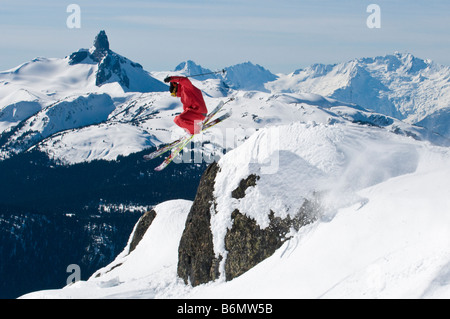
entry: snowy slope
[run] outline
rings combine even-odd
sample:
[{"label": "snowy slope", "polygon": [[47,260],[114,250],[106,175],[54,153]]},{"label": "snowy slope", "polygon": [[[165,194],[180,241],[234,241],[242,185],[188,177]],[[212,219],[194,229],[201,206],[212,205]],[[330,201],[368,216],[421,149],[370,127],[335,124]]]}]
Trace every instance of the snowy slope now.
[{"label": "snowy slope", "polygon": [[[292,230],[287,241],[271,256],[234,280],[227,282],[222,277],[213,282],[192,288],[177,277],[176,266],[177,246],[191,203],[184,201],[166,202],[156,207],[157,216],[137,248],[129,254],[127,246],[113,263],[97,272],[87,281],[82,281],[58,290],[41,291],[25,295],[24,298],[450,298],[450,254],[449,250],[450,200],[450,184],[449,149],[393,133],[382,128],[365,126],[347,122],[327,124],[295,122],[291,124],[261,129],[240,146],[223,157],[219,162],[220,170],[215,180],[216,214],[210,219],[215,253],[225,255],[223,241],[226,229],[231,225],[231,211],[237,208],[243,213],[255,219],[260,227],[267,227],[269,209],[275,210],[282,217],[292,214],[313,191],[322,193],[323,213],[317,221],[296,231]],[[261,177],[255,186],[248,189],[244,198],[237,200],[229,197],[229,191],[237,186],[240,180],[253,173]]]},{"label": "snowy slope", "polygon": [[419,127],[420,126],[427,128],[431,131],[435,132],[443,136],[448,137],[450,136],[450,107],[440,109],[433,113],[427,116],[420,121],[416,123]]},{"label": "snowy slope", "polygon": [[64,98],[69,95],[85,94],[87,92],[91,92],[95,87],[95,66],[92,64],[70,66],[67,59],[45,58],[36,58],[13,69],[5,71],[0,73],[0,133],[35,114],[43,108]]}]

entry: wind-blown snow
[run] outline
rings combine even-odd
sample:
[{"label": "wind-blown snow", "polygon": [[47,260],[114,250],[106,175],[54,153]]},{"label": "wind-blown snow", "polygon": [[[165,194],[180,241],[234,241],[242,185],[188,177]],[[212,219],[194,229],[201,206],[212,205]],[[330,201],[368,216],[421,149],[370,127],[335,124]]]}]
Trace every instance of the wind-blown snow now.
[{"label": "wind-blown snow", "polygon": [[[414,172],[418,164],[418,151],[410,139],[391,137],[383,130],[366,128],[356,125],[334,125],[293,123],[287,126],[279,126],[262,130],[254,135],[239,148],[239,157],[235,151],[223,157],[219,163],[221,169],[216,178],[215,192],[217,214],[212,216],[212,227],[216,254],[225,254],[224,239],[227,228],[232,228],[231,213],[236,209],[257,221],[262,228],[269,226],[269,214],[272,210],[276,216],[286,218],[289,214],[292,218],[300,209],[305,199],[313,199],[314,193],[325,193],[323,200],[327,208],[327,215],[344,205],[349,205],[348,201],[362,201],[355,192],[372,185],[380,183],[392,177]],[[231,198],[232,191],[238,187],[240,181],[253,173],[260,177],[256,186],[248,189],[245,198],[238,200]]]},{"label": "wind-blown snow", "polygon": [[360,191],[359,195],[368,199],[366,204],[357,203],[349,207],[340,209],[337,215],[329,222],[320,222],[307,227],[297,234],[271,257],[256,266],[250,271],[227,283],[216,283],[193,289],[189,296],[193,298],[354,298],[450,298],[450,274],[448,270],[450,260],[449,243],[450,207],[448,188],[449,168],[436,167],[413,174],[403,175]]}]

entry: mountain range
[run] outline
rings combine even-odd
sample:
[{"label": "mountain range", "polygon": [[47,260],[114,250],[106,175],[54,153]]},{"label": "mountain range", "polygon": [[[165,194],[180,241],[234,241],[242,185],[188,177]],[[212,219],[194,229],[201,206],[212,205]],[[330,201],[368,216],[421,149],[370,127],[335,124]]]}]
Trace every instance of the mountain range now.
[{"label": "mountain range", "polygon": [[306,68],[297,70],[288,75],[281,75],[278,80],[267,86],[273,90],[284,92],[310,92],[334,98],[343,101],[360,105],[379,113],[391,116],[408,122],[408,123],[421,125],[442,135],[448,136],[448,128],[443,127],[443,123],[439,122],[437,114],[441,116],[449,113],[449,88],[450,68],[433,62],[427,59],[423,60],[408,53],[397,53],[373,58],[361,58],[338,64],[330,65],[316,64]]},{"label": "mountain range", "polygon": [[[164,185],[165,189],[181,187],[197,192],[193,198],[175,197],[169,201],[152,188],[143,202],[151,207],[137,222],[122,252],[107,262],[87,279],[57,290],[41,291],[23,296],[27,298],[56,297],[120,298],[223,297],[382,298],[387,297],[432,298],[449,296],[448,210],[450,128],[448,124],[450,68],[406,54],[395,53],[384,57],[362,58],[334,65],[317,64],[285,74],[273,74],[262,66],[247,62],[227,67],[221,72],[191,78],[194,85],[201,89],[210,110],[221,101],[233,98],[223,109],[233,113],[226,121],[195,137],[180,159],[187,174],[176,168],[167,172],[175,184]],[[142,66],[112,51],[105,32],[101,30],[90,49],[81,49],[63,58],[37,58],[18,67],[0,73],[0,160],[6,163],[19,159],[24,163],[35,163],[26,155],[39,153],[48,157],[51,166],[70,168],[80,165],[110,166],[117,170],[102,184],[107,191],[112,187],[132,188],[143,180],[150,183],[157,178],[142,163],[141,155],[184,134],[172,121],[182,109],[181,101],[170,96],[163,80],[167,75],[194,75],[213,72],[189,60],[178,64],[173,71],[145,71]],[[127,169],[121,164],[131,160],[134,169],[125,183],[115,178]],[[197,183],[182,183],[189,176],[198,174],[197,169],[203,172]],[[124,198],[115,194],[114,203]],[[162,188],[165,174],[158,179]]]},{"label": "mountain range", "polygon": [[[181,104],[167,95],[167,87],[161,80],[169,74],[192,75],[212,72],[190,60],[181,63],[172,71],[146,72],[141,65],[112,51],[105,32],[101,30],[90,49],[82,49],[63,58],[36,58],[17,67],[0,73],[0,158],[4,159],[35,147],[66,163],[73,163],[98,159],[115,159],[119,155],[125,155],[170,141],[172,132],[175,128],[172,122],[173,114],[180,111]],[[191,79],[204,91],[209,109],[214,106],[219,98],[230,97],[246,92],[242,97],[242,105],[235,101],[233,111],[245,109],[246,97],[257,94],[260,99],[275,100],[294,96],[295,103],[301,100],[311,104],[317,98],[337,100],[354,109],[362,108],[375,114],[418,126],[410,130],[428,129],[427,135],[443,140],[450,138],[448,125],[450,93],[450,68],[406,54],[397,53],[381,57],[356,59],[348,62],[332,65],[316,64],[289,74],[274,74],[260,66],[247,62],[224,68],[226,72]],[[259,119],[266,118],[265,122],[290,122],[290,118],[284,119],[277,116],[268,120],[265,109],[250,111]],[[249,111],[234,114],[234,122],[242,120]],[[242,127],[254,127],[255,122],[252,118],[248,123],[242,123]]]}]

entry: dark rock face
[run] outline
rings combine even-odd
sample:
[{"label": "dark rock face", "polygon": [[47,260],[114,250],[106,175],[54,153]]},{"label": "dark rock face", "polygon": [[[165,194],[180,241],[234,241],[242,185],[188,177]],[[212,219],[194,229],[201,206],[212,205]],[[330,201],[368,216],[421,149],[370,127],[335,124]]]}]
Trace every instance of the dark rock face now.
[{"label": "dark rock face", "polygon": [[[286,236],[293,227],[297,232],[300,227],[315,221],[320,210],[320,206],[317,202],[313,202],[306,200],[299,211],[293,218],[288,217],[284,219],[275,216],[272,210],[269,216],[270,223],[269,227],[262,229],[257,225],[256,221],[242,214],[237,210],[232,212],[233,225],[232,229],[228,231],[225,237],[225,247],[228,252],[227,258],[225,264],[225,276],[227,281],[239,276],[260,262],[269,257],[287,240]],[[232,191],[232,197],[236,199],[244,198],[246,190],[250,187],[255,186],[260,177],[254,174],[250,174],[246,179],[241,180],[238,187]]]},{"label": "dark rock face", "polygon": [[[275,216],[274,211],[269,214],[270,225],[263,229],[251,218],[236,210],[232,213],[233,227],[227,231],[225,238],[225,247],[228,253],[225,261],[225,277],[227,281],[239,276],[273,254],[288,238],[288,234],[292,228],[298,230],[303,226],[315,221],[319,215],[321,208],[318,201],[318,197],[314,195],[313,199],[305,200],[302,206],[293,218],[289,217],[283,219]],[[186,283],[190,283],[194,286],[214,280],[220,276],[219,265],[224,256],[215,257],[210,226],[211,214],[215,213],[215,200],[213,195],[215,178],[220,168],[217,163],[212,163],[202,177],[195,200],[188,216],[185,229],[179,247],[178,274]],[[232,197],[237,199],[244,198],[246,190],[257,185],[260,176],[252,174],[240,182],[238,187],[232,191]]]},{"label": "dark rock face", "polygon": [[233,225],[232,229],[228,231],[225,237],[225,247],[228,252],[227,258],[225,264],[225,276],[226,280],[230,280],[239,276],[273,254],[288,239],[287,235],[292,227],[297,231],[302,227],[316,220],[320,207],[316,202],[306,201],[294,218],[288,217],[284,219],[275,216],[272,210],[269,216],[270,223],[269,227],[262,229],[257,225],[256,221],[242,214],[237,209],[232,213]]},{"label": "dark rock face", "polygon": [[109,55],[113,53],[109,48],[109,42],[105,31],[101,30],[95,38],[94,43],[94,50],[92,54],[86,49],[81,49],[78,51],[71,54],[69,58],[69,64],[72,65],[78,64],[84,62],[88,57],[92,60],[91,63],[93,62],[97,63],[101,63],[104,58]]},{"label": "dark rock face", "polygon": [[96,49],[96,51],[109,51],[109,42],[105,31],[103,30],[101,30],[94,40],[94,46]]},{"label": "dark rock face", "polygon": [[256,182],[260,177],[254,174],[250,174],[246,179],[241,180],[241,181],[238,187],[233,191],[232,192],[232,198],[239,199],[244,198],[246,189],[252,186],[256,186]]},{"label": "dark rock face", "polygon": [[85,60],[89,55],[89,52],[84,50],[79,50],[81,51],[74,52],[70,55],[69,62],[70,65],[73,65],[78,64]]},{"label": "dark rock face", "polygon": [[178,269],[177,268],[178,276],[184,279],[185,283],[190,283],[194,286],[216,279],[219,275],[218,268],[219,260],[216,259],[213,248],[212,235],[210,230],[211,206],[214,201],[213,193],[214,183],[219,167],[217,163],[212,163],[202,176],[194,202],[187,217],[186,224],[179,246]]},{"label": "dark rock face", "polygon": [[109,81],[113,75],[116,75],[118,79],[118,83],[124,87],[129,88],[130,81],[127,75],[123,69],[122,71],[121,64],[125,62],[121,57],[114,53],[108,53],[100,62],[96,77],[96,85],[99,86]]},{"label": "dark rock face", "polygon": [[[242,274],[260,262],[273,254],[277,248],[281,246],[284,241],[284,236],[289,229],[288,223],[282,227],[270,227],[267,229],[262,229],[257,225],[256,221],[243,215],[237,209],[232,213],[233,225],[232,229],[227,232],[225,239],[225,246],[228,252],[225,267],[225,272],[226,280],[230,280]],[[272,211],[270,217],[272,223],[274,219]]]},{"label": "dark rock face", "polygon": [[156,216],[156,212],[152,209],[144,214],[139,220],[138,222],[130,244],[129,253],[131,253],[137,246],[150,226]]},{"label": "dark rock face", "polygon": [[122,69],[121,64],[125,63],[124,59],[109,49],[109,42],[106,34],[103,29],[96,37],[94,41],[94,45],[95,49],[92,55],[93,60],[99,63],[98,66],[98,70],[96,76],[96,85],[100,86],[106,83],[116,74],[118,82],[121,86],[128,88],[130,83],[129,79],[125,71]]}]

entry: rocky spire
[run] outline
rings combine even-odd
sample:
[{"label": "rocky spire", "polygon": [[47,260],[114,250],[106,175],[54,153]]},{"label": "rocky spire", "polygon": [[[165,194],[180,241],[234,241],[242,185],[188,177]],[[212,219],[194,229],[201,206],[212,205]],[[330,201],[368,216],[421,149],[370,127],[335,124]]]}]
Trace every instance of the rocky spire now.
[{"label": "rocky spire", "polygon": [[94,40],[94,46],[96,50],[103,51],[108,51],[109,49],[109,42],[105,31],[103,30],[101,30]]},{"label": "rocky spire", "polygon": [[94,49],[93,55],[95,58],[95,60],[99,62],[102,58],[108,54],[109,50],[109,42],[105,31],[101,30],[95,38],[94,43],[95,51]]},{"label": "rocky spire", "polygon": [[[88,49],[81,49],[71,54],[68,61],[69,65],[84,63],[92,65],[96,63],[98,67],[95,75],[96,79],[95,84],[101,86],[106,83],[118,82],[126,92],[130,90],[130,82],[133,77],[135,78],[135,86],[140,90],[149,91],[167,91],[167,86],[153,78],[144,70],[140,64],[133,62],[111,50],[106,32],[102,29],[96,36],[92,47]],[[152,87],[155,85],[160,86],[156,90]],[[147,80],[142,83],[143,78]],[[135,74],[138,74],[136,79]],[[146,87],[148,84],[148,90]]]}]

